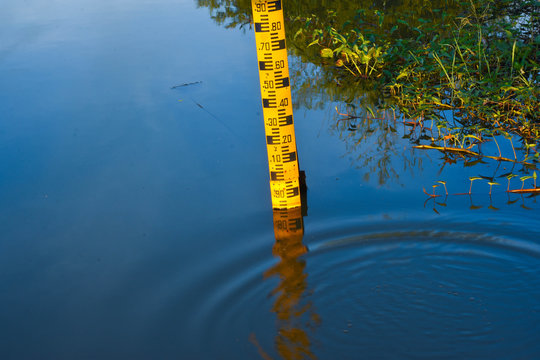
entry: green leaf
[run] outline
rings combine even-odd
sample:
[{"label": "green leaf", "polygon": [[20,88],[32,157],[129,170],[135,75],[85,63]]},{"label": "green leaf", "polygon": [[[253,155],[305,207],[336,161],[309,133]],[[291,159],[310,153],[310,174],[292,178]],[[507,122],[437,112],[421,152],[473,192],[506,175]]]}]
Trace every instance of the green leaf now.
[{"label": "green leaf", "polygon": [[396,78],[396,80],[398,80],[404,77],[406,77],[410,74],[405,70],[403,70]]},{"label": "green leaf", "polygon": [[366,108],[374,118],[376,117],[373,111],[370,106],[366,106]]},{"label": "green leaf", "polygon": [[328,48],[323,48],[320,52],[321,56],[324,58],[333,58],[333,53],[332,49]]},{"label": "green leaf", "polygon": [[312,45],[319,44],[319,39],[317,39],[313,41],[309,44],[308,43],[308,47],[311,47]]}]

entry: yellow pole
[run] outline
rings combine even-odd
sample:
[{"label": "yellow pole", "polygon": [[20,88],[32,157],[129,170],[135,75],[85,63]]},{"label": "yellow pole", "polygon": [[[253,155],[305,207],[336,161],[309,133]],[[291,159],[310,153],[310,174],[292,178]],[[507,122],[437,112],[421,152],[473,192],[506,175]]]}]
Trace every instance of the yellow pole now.
[{"label": "yellow pole", "polygon": [[299,169],[294,126],[289,73],[282,4],[282,0],[252,0],[252,7],[259,71],[260,84],[270,177],[270,182],[272,205],[274,209],[288,209],[301,207]]}]

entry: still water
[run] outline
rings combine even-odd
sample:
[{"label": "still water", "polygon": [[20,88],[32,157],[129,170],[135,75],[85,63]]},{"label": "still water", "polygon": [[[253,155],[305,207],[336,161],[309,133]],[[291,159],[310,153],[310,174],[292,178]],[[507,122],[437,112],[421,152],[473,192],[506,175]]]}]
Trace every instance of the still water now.
[{"label": "still water", "polygon": [[[472,196],[427,197],[422,190],[444,180],[450,193],[468,192],[470,176],[488,175],[508,165],[486,164],[481,168],[452,164],[442,167],[441,154],[413,149],[403,135],[407,130],[397,122],[392,149],[383,152],[376,141],[360,144],[350,126],[336,121],[335,103],[314,107],[297,104],[295,119],[300,165],[307,175],[307,215],[291,214],[300,226],[292,237],[281,239],[275,231],[271,206],[253,30],[230,30],[215,24],[207,10],[188,0],[82,1],[2,0],[0,18],[0,359],[431,359],[532,359],[540,357],[540,236],[539,204],[535,197],[505,194],[506,183],[495,187],[490,198],[487,182],[475,182]],[[291,59],[292,72],[302,66]]]}]

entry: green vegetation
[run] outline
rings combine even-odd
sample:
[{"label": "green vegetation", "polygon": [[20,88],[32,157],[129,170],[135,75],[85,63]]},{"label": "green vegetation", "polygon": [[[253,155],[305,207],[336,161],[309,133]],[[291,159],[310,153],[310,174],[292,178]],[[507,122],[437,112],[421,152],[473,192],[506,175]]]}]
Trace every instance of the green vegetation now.
[{"label": "green vegetation", "polygon": [[[510,175],[528,179],[536,169],[540,155],[540,92],[539,88],[540,62],[540,6],[537,0],[443,0],[369,1],[285,0],[284,4],[291,73],[293,81],[293,97],[297,106],[308,108],[322,108],[337,102],[333,127],[347,141],[348,150],[368,176],[377,175],[379,185],[395,177],[391,157],[398,158],[406,168],[422,166],[413,153],[405,154],[393,146],[401,138],[407,138],[416,149],[437,150],[442,153],[442,167],[459,161],[466,167],[493,161],[510,165],[512,170],[504,174],[495,173],[487,179],[490,189]],[[215,21],[227,27],[238,27],[250,31],[251,0],[199,0],[199,5],[208,7]],[[508,191],[536,190],[536,184],[531,181],[530,187]]]},{"label": "green vegetation", "polygon": [[[329,9],[323,18],[316,16],[294,18],[291,22],[300,24],[293,37],[294,44],[308,57],[319,53],[321,64],[325,64],[335,80],[342,86],[369,88],[378,93],[377,108],[391,108],[400,112],[405,118],[417,121],[433,120],[441,130],[450,131],[434,141],[450,136],[464,139],[472,129],[485,135],[488,128],[498,134],[517,134],[529,143],[537,141],[540,135],[539,106],[540,42],[537,1],[522,1],[518,2],[485,0],[481,1],[472,0],[468,2],[447,1],[455,14],[450,17],[447,10],[426,2],[419,8],[402,12],[400,18],[388,17],[381,10],[358,10],[353,18],[336,26],[338,13]],[[449,123],[447,111],[452,111],[452,120],[457,119],[457,124]]]}]

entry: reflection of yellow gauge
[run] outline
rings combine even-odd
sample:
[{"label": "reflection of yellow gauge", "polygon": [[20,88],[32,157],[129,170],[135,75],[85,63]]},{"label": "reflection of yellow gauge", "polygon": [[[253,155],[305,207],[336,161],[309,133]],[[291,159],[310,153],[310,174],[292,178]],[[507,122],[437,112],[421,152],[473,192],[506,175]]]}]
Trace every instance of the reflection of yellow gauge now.
[{"label": "reflection of yellow gauge", "polygon": [[313,305],[308,299],[307,291],[308,287],[306,265],[306,261],[302,256],[309,251],[302,241],[304,230],[302,208],[273,210],[275,242],[273,249],[273,254],[280,258],[279,262],[264,273],[265,278],[278,277],[280,281],[272,293],[275,299],[272,310],[276,314],[278,330],[275,339],[275,347],[281,358],[286,359],[316,359],[311,349],[310,329],[320,324],[320,318]]},{"label": "reflection of yellow gauge", "polygon": [[301,206],[298,160],[293,120],[293,113],[283,15],[281,0],[252,0],[252,6],[259,71],[260,82],[267,147],[272,203],[273,209],[287,209]]},{"label": "reflection of yellow gauge", "polygon": [[302,208],[298,207],[293,209],[274,210],[273,215],[274,231],[276,242],[274,249],[274,254],[284,259],[287,258],[295,258],[307,252],[307,248],[302,244],[302,240],[304,233],[303,219],[302,212]]}]

